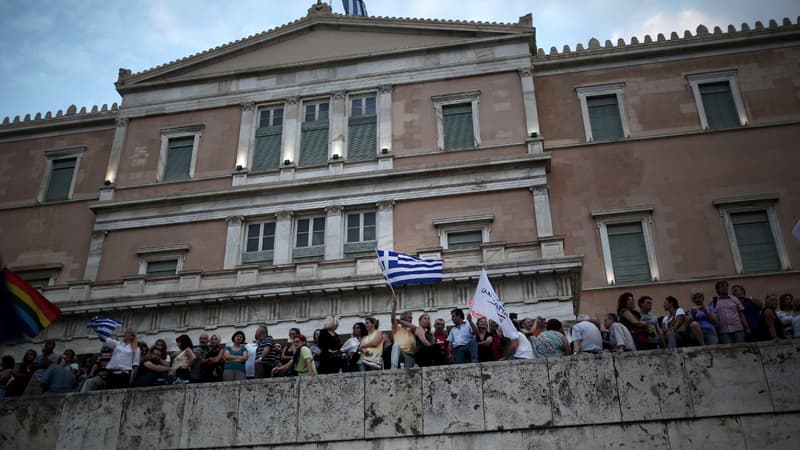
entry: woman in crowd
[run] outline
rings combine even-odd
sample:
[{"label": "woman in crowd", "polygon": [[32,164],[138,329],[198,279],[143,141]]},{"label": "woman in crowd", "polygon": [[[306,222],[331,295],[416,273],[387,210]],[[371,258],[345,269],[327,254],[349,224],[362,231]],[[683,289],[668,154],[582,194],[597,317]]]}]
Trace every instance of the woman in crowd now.
[{"label": "woman in crowd", "polygon": [[664,309],[667,314],[662,319],[661,328],[667,339],[667,348],[672,349],[677,348],[688,325],[684,310],[680,308],[678,300],[674,296],[669,296],[665,298]]},{"label": "woman in crowd", "polygon": [[22,395],[32,376],[34,364],[38,353],[32,349],[28,349],[25,354],[22,361],[16,365],[12,372],[13,379],[9,381],[6,387],[6,397],[12,397]]},{"label": "woman in crowd", "polygon": [[293,360],[294,352],[295,354],[294,341],[294,337],[300,334],[300,330],[297,328],[291,328],[289,332],[287,343],[283,348],[280,354],[280,362],[283,364]]},{"label": "woman in crowd", "polygon": [[496,335],[490,331],[488,320],[483,317],[478,319],[476,323],[478,331],[475,337],[478,345],[478,358],[479,362],[483,362],[496,361],[492,348]]},{"label": "woman in crowd", "polygon": [[631,334],[637,347],[642,349],[647,347],[648,339],[648,324],[641,320],[641,313],[635,309],[636,305],[633,294],[629,292],[624,292],[619,296],[617,304],[617,314],[621,324],[625,326]]},{"label": "woman in crowd", "polygon": [[245,334],[241,331],[236,331],[232,336],[231,340],[232,342],[230,346],[226,346],[224,351],[223,358],[225,362],[223,374],[223,381],[237,381],[246,379],[245,363],[248,357],[248,353],[245,347]]},{"label": "woman in crowd", "polygon": [[568,355],[572,353],[569,343],[563,331],[562,323],[556,319],[551,319],[546,322],[546,330],[537,337],[531,338],[532,349],[534,354],[534,358],[558,357]]},{"label": "woman in crowd", "polygon": [[780,296],[779,305],[780,308],[775,312],[784,329],[786,336],[798,335],[793,329],[794,308],[793,303],[794,298],[792,294],[788,293],[785,293]]},{"label": "woman in crowd", "polygon": [[162,360],[162,354],[160,349],[154,347],[145,361],[139,369],[136,384],[138,386],[151,386],[159,384],[182,384],[189,382],[185,379],[174,377],[174,370]]},{"label": "woman in crowd", "polygon": [[190,369],[196,358],[195,354],[193,351],[193,344],[191,339],[188,335],[184,334],[175,338],[180,352],[174,359],[171,365],[171,374],[179,378],[188,382],[191,378]]},{"label": "woman in crowd", "polygon": [[168,351],[166,342],[162,339],[158,339],[154,344],[153,348],[157,348],[161,351],[162,359],[167,365],[171,365],[171,359],[170,355]]},{"label": "woman in crowd", "polygon": [[704,304],[705,300],[703,291],[699,289],[695,288],[691,290],[691,298],[693,305],[689,311],[689,315],[693,320],[689,323],[689,328],[694,339],[699,345],[714,345],[718,344],[718,337],[716,329],[718,322],[717,316],[714,308],[710,304],[707,308]]},{"label": "woman in crowd", "polygon": [[384,335],[378,329],[379,325],[379,321],[372,317],[368,317],[365,322],[367,332],[367,336],[363,338],[359,347],[361,352],[361,356],[358,363],[360,371],[379,370],[383,368],[383,360],[382,355],[383,351]]},{"label": "woman in crowd", "polygon": [[440,346],[436,344],[431,328],[431,322],[430,317],[427,313],[423,313],[418,319],[419,327],[414,327],[415,345],[415,361],[418,366],[422,367],[441,364],[443,357]]},{"label": "woman in crowd", "polygon": [[785,338],[786,336],[783,326],[778,315],[778,297],[774,294],[766,295],[764,307],[760,314],[758,332],[756,339],[765,341]]},{"label": "woman in crowd", "polygon": [[341,341],[336,331],[340,322],[333,316],[328,316],[325,320],[323,328],[320,332],[317,341],[320,351],[320,355],[319,374],[328,374],[337,373],[341,370],[342,364],[341,347]]},{"label": "woman in crowd", "polygon": [[9,355],[5,355],[2,359],[2,365],[0,368],[0,399],[5,398],[6,386],[12,378],[12,373],[15,367],[15,361],[13,357]]},{"label": "woman in crowd", "polygon": [[105,381],[105,389],[125,388],[130,385],[133,372],[135,368],[139,366],[140,362],[140,354],[135,331],[131,329],[127,329],[124,333],[123,338],[121,342],[109,337],[105,338],[101,335],[99,336],[112,351],[111,358],[107,365],[108,372]]},{"label": "woman in crowd", "polygon": [[295,352],[292,360],[280,366],[273,369],[273,377],[279,373],[285,373],[289,375],[297,375],[301,376],[310,375],[316,375],[316,370],[311,349],[307,345],[307,340],[305,336],[298,333],[294,338],[294,342]]},{"label": "woman in crowd", "polygon": [[362,322],[358,322],[353,326],[352,335],[344,344],[341,348],[342,356],[345,363],[344,368],[344,372],[353,372],[358,371],[358,362],[361,356],[359,349],[361,339],[367,335],[366,325]]}]

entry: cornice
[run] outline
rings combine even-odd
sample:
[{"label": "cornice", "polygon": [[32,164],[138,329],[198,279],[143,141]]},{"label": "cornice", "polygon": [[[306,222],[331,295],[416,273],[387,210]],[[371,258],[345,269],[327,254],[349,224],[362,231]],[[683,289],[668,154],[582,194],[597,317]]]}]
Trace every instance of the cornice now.
[{"label": "cornice", "polygon": [[66,112],[59,110],[54,114],[50,112],[38,113],[33,117],[28,113],[22,118],[16,116],[12,119],[6,116],[0,126],[0,139],[4,140],[18,136],[25,136],[69,129],[89,129],[93,131],[99,126],[113,128],[115,125],[119,109],[115,102],[110,106],[104,104],[101,108],[95,105],[88,112],[85,106],[79,110],[75,105],[71,105]]}]

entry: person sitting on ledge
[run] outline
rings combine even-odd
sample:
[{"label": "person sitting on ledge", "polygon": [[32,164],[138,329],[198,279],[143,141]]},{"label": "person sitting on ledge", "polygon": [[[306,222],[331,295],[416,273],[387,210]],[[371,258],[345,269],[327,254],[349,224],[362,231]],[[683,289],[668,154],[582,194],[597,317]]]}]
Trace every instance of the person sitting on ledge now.
[{"label": "person sitting on ledge", "polygon": [[591,353],[601,353],[603,350],[603,340],[599,328],[591,320],[590,316],[583,314],[577,316],[577,322],[572,328],[572,336],[574,347],[574,353],[586,352]]},{"label": "person sitting on ledge", "polygon": [[613,313],[609,313],[605,319],[604,324],[609,333],[611,347],[615,352],[635,351],[636,347],[631,332],[625,326],[620,323],[617,315]]}]

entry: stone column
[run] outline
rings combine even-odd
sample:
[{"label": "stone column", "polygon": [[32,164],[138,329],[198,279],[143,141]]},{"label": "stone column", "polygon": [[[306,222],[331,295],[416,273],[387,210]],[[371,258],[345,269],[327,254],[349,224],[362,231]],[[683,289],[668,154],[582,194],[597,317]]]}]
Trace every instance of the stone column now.
[{"label": "stone column", "polygon": [[346,101],[346,96],[344,91],[337,91],[332,94],[330,109],[330,142],[328,159],[332,159],[334,155],[338,155],[339,159],[344,159],[346,154],[345,139],[347,128]]},{"label": "stone column", "polygon": [[343,206],[334,205],[325,209],[326,213],[325,234],[325,245],[324,260],[333,260],[342,259],[343,255],[343,235],[344,231],[342,223],[343,217]]},{"label": "stone column", "polygon": [[377,108],[377,114],[378,124],[377,133],[378,147],[377,151],[380,156],[382,149],[392,150],[392,85],[383,85],[378,89]]},{"label": "stone column", "polygon": [[225,219],[227,226],[227,231],[224,264],[224,269],[231,269],[241,264],[243,240],[244,217],[240,216],[230,216]]},{"label": "stone column", "polygon": [[530,188],[533,194],[534,208],[536,220],[538,238],[549,237],[553,236],[553,231],[551,214],[549,202],[549,191],[547,185],[541,185]]},{"label": "stone column", "polygon": [[255,129],[257,110],[254,102],[246,102],[241,104],[241,118],[237,153],[234,167],[241,166],[248,169],[250,160],[250,154],[254,146]]},{"label": "stone column", "polygon": [[377,227],[377,248],[385,250],[394,250],[393,235],[393,210],[395,202],[391,200],[377,202],[378,210],[376,223]]},{"label": "stone column", "polygon": [[282,131],[282,155],[280,164],[283,165],[284,160],[288,160],[293,163],[297,163],[297,158],[299,154],[300,106],[299,97],[292,97],[287,99],[284,109],[284,121]]},{"label": "stone column", "polygon": [[111,183],[116,183],[120,163],[127,132],[127,128],[129,123],[129,118],[122,117],[117,119],[115,132],[112,144],[105,180]]},{"label": "stone column", "polygon": [[94,230],[92,233],[85,271],[84,278],[85,280],[96,281],[99,270],[99,266],[101,261],[103,247],[105,238],[109,232],[105,230]]},{"label": "stone column", "polygon": [[281,211],[276,214],[275,238],[273,260],[273,265],[287,264],[291,262],[292,234],[292,212],[288,211]]},{"label": "stone column", "polygon": [[533,140],[529,142],[529,153],[538,153],[543,151],[543,146],[541,142],[541,135],[539,123],[532,69],[529,66],[528,68],[520,69],[519,72],[521,82],[526,123],[527,139]]}]

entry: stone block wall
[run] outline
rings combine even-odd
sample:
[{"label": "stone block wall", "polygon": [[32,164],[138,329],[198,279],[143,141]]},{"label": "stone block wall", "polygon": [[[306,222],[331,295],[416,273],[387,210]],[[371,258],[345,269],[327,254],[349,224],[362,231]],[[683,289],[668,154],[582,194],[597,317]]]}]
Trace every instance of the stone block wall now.
[{"label": "stone block wall", "polygon": [[380,449],[577,448],[732,449],[795,448],[800,439],[800,390],[795,387],[800,379],[800,340],[777,343],[747,344],[619,354],[583,355],[561,358],[283,379],[161,387],[0,400],[0,449],[203,448],[290,449]]}]

